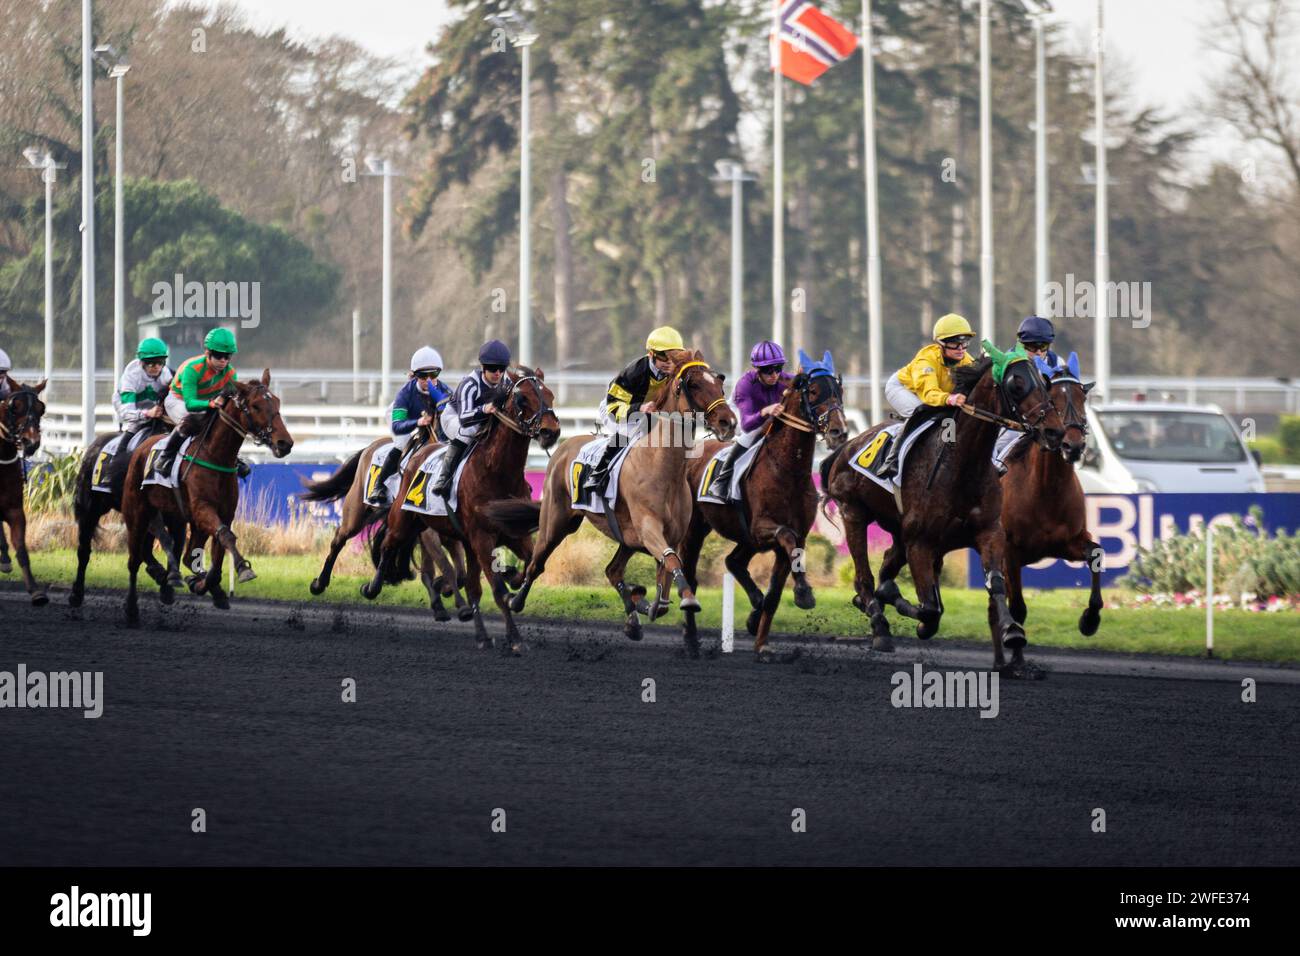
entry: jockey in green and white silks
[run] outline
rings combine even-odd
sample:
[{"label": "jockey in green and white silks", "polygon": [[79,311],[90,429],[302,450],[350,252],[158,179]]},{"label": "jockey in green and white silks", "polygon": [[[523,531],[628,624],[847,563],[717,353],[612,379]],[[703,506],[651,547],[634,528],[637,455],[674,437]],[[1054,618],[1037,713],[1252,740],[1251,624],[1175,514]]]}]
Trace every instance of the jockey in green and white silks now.
[{"label": "jockey in green and white silks", "polygon": [[165,415],[163,403],[174,374],[167,364],[169,353],[165,341],[151,336],[139,342],[137,357],[128,364],[124,370],[112,399],[114,410],[122,436],[108,469],[108,475],[116,475],[124,460],[128,457],[133,443],[132,436],[138,432],[145,431]]}]

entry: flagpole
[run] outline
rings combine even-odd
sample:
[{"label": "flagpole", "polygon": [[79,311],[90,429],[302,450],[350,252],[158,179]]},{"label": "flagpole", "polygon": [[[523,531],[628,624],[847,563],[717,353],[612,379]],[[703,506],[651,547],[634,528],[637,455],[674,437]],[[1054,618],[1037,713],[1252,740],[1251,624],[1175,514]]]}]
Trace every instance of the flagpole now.
[{"label": "flagpole", "polygon": [[881,270],[879,243],[877,161],[874,121],[874,61],[873,56],[870,0],[862,0],[862,19],[865,179],[867,210],[867,262],[869,342],[869,363],[871,382],[871,423],[883,421],[882,382]]},{"label": "flagpole", "polygon": [[774,86],[773,168],[774,172],[773,203],[773,256],[772,267],[773,313],[772,340],[780,344],[784,341],[784,271],[783,144],[783,84],[779,28],[779,21],[774,20],[773,30]]}]

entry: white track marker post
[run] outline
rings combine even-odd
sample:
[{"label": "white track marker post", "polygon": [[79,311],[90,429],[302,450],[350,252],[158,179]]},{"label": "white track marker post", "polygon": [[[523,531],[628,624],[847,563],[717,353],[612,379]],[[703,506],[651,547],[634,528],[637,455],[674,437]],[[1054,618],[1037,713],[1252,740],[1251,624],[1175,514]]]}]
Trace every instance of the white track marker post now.
[{"label": "white track marker post", "polygon": [[1206,554],[1206,657],[1214,657],[1213,648],[1213,601],[1214,595],[1213,580],[1214,532],[1212,522],[1207,522],[1205,528]]},{"label": "white track marker post", "polygon": [[722,653],[732,653],[734,649],[734,617],[735,595],[735,578],[729,573],[725,573],[723,577],[723,590],[721,636],[721,647]]}]

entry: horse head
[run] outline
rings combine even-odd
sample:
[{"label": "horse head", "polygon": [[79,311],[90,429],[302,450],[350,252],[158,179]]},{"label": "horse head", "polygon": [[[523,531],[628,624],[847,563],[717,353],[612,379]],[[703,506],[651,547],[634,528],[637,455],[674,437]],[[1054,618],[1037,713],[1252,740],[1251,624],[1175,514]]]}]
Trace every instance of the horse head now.
[{"label": "horse head", "polygon": [[1096,383],[1082,383],[1080,375],[1077,353],[1071,352],[1068,361],[1053,368],[1041,359],[1036,359],[1036,363],[1049,382],[1049,392],[1052,402],[1064,423],[1064,434],[1060,449],[1065,460],[1072,464],[1080,461],[1086,449],[1087,437],[1086,401],[1088,393]]},{"label": "horse head", "polygon": [[293,448],[294,442],[280,415],[280,399],[270,392],[270,370],[265,368],[261,379],[248,383],[240,382],[234,383],[233,405],[240,419],[239,424],[257,443],[269,447],[275,458],[285,458]]},{"label": "horse head", "polygon": [[41,442],[41,418],[45,411],[45,405],[38,396],[48,384],[43,380],[32,387],[14,382],[14,389],[7,398],[0,402],[0,440],[13,443],[16,450],[20,450],[24,457],[30,457],[39,449]]},{"label": "horse head", "polygon": [[543,449],[551,448],[558,440],[560,433],[559,421],[552,406],[554,395],[545,383],[542,368],[532,369],[522,366],[512,369],[505,398],[500,406],[530,439],[536,438]]},{"label": "horse head", "polygon": [[671,410],[685,416],[697,414],[702,415],[708,428],[722,441],[730,440],[734,435],[738,424],[736,416],[727,403],[723,386],[725,375],[712,370],[699,351],[680,350],[673,353],[673,368],[670,374],[668,392],[660,404],[670,406]]},{"label": "horse head", "polygon": [[[793,381],[790,392],[797,396],[797,412],[814,426],[816,433],[823,435],[829,448],[836,449],[848,439],[848,428],[843,409],[843,393],[841,377],[835,373],[831,353],[827,350],[821,360],[813,360],[800,349],[800,371]],[[786,398],[787,403],[792,399],[789,393]]]}]

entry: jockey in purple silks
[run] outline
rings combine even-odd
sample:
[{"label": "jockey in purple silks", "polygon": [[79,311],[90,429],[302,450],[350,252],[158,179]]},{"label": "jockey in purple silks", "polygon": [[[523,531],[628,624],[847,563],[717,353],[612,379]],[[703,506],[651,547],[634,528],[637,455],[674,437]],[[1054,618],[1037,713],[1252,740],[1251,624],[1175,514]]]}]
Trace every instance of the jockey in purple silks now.
[{"label": "jockey in purple silks", "polygon": [[786,359],[780,345],[765,339],[754,346],[750,355],[752,368],[741,376],[733,389],[732,398],[741,418],[741,433],[720,462],[709,490],[718,497],[728,498],[734,460],[751,447],[761,434],[768,418],[779,410],[784,392],[792,383],[794,377],[783,371]]}]

